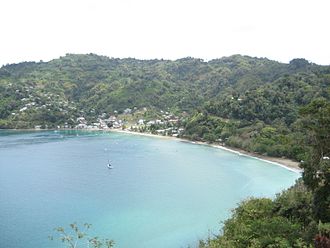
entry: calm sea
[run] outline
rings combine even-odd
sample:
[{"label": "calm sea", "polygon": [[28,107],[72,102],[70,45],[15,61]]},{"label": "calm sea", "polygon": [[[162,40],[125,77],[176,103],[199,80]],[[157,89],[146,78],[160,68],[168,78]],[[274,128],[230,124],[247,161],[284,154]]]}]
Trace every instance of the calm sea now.
[{"label": "calm sea", "polygon": [[[60,242],[47,240],[49,235],[57,236],[53,229],[58,226],[67,227],[71,222],[83,223],[87,222],[93,225],[90,234],[101,237],[114,239],[118,248],[165,248],[195,247],[198,240],[219,232],[221,222],[230,216],[230,212],[240,200],[253,196],[274,197],[276,193],[292,185],[300,175],[275,165],[214,148],[186,143],[179,141],[117,133],[62,131],[29,132],[7,131],[0,131],[0,248],[46,248],[65,247]],[[111,171],[106,166],[109,158],[114,167]]]}]

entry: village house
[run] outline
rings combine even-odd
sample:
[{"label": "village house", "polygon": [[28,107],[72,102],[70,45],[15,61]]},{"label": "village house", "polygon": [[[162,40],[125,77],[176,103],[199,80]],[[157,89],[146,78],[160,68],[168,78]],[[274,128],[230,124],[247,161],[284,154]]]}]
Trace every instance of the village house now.
[{"label": "village house", "polygon": [[133,109],[128,108],[124,110],[123,113],[126,114],[131,114],[132,110]]},{"label": "village house", "polygon": [[87,124],[87,122],[85,118],[83,117],[78,117],[76,121],[81,124]]}]

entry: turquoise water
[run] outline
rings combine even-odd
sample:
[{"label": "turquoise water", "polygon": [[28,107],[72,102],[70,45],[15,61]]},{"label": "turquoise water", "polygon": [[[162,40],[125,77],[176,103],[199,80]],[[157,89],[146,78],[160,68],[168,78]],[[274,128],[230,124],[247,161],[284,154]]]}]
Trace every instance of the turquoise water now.
[{"label": "turquoise water", "polygon": [[[293,184],[300,175],[275,165],[214,148],[171,140],[115,133],[62,131],[30,132],[0,131],[0,248],[47,248],[64,247],[60,242],[47,240],[48,235],[54,234],[53,227],[66,226],[75,221],[93,223],[92,234],[114,239],[117,247],[123,248],[186,247],[190,245],[194,248],[199,240],[219,231],[221,224],[230,214],[230,209],[234,208],[239,201],[250,196],[265,196],[272,197],[277,193]],[[110,170],[106,167],[108,156],[112,162],[114,169]]]}]

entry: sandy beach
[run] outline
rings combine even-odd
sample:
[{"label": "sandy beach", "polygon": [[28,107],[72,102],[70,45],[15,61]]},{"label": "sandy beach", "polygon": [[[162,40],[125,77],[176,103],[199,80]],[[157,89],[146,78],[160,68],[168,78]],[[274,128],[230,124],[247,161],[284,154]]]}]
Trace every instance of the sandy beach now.
[{"label": "sandy beach", "polygon": [[110,132],[117,132],[130,134],[137,135],[153,137],[158,138],[176,140],[184,142],[192,143],[193,144],[204,145],[221,149],[240,155],[249,157],[270,163],[280,166],[294,172],[300,173],[303,171],[302,170],[299,166],[299,162],[291,160],[292,159],[274,157],[257,154],[252,152],[248,152],[244,150],[237,148],[222,146],[223,145],[212,144],[204,142],[198,142],[176,137],[166,136],[157,135],[148,133],[143,133],[117,129],[109,129]]}]

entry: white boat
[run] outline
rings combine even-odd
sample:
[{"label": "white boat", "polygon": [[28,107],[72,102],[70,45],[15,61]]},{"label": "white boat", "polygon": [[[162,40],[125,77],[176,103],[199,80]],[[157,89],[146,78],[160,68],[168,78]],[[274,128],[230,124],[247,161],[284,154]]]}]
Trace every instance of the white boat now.
[{"label": "white boat", "polygon": [[[110,157],[108,153],[108,159],[107,168],[109,169],[113,169],[113,166],[110,162]],[[103,150],[106,152],[109,150],[106,148]]]},{"label": "white boat", "polygon": [[109,160],[107,165],[108,169],[113,169],[113,166],[110,162]]}]

